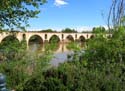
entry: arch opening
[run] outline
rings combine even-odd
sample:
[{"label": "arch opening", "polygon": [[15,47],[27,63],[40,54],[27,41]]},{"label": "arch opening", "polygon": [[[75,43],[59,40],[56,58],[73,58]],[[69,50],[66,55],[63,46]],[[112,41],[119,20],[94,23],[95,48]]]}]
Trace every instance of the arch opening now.
[{"label": "arch opening", "polygon": [[34,35],[30,37],[28,44],[30,45],[31,44],[35,44],[33,43],[38,44],[43,44],[43,39],[38,35]]},{"label": "arch opening", "polygon": [[7,36],[6,37],[2,39],[1,44],[4,45],[9,45],[9,43],[17,43],[18,42],[19,44],[19,40],[15,37],[17,36],[11,35]]},{"label": "arch opening", "polygon": [[79,42],[85,42],[86,41],[84,36],[80,36],[79,38]]},{"label": "arch opening", "polygon": [[77,34],[75,34],[75,39],[77,39]]},{"label": "arch opening", "polygon": [[62,34],[62,41],[64,37],[64,34]]},{"label": "arch opening", "polygon": [[49,39],[49,43],[59,43],[60,41],[59,37],[56,35],[55,35],[51,36],[51,38]]},{"label": "arch opening", "polygon": [[24,34],[22,36],[24,41],[25,39],[26,41],[26,34]]},{"label": "arch opening", "polygon": [[19,41],[16,37],[17,36],[12,35],[8,35],[10,36],[7,36],[1,41],[0,46],[0,61],[13,61],[14,59],[15,58],[19,58],[16,56],[18,52],[18,50],[21,46],[22,47],[20,42]]},{"label": "arch opening", "polygon": [[47,34],[45,34],[45,39],[47,39]]},{"label": "arch opening", "polygon": [[92,35],[91,34],[90,39],[92,39],[96,36]]},{"label": "arch opening", "polygon": [[74,42],[74,39],[72,35],[68,35],[66,38],[66,42]]},{"label": "arch opening", "polygon": [[31,53],[34,52],[38,52],[42,50],[43,46],[43,39],[38,35],[34,35],[30,37],[28,42],[28,46],[29,50]]}]

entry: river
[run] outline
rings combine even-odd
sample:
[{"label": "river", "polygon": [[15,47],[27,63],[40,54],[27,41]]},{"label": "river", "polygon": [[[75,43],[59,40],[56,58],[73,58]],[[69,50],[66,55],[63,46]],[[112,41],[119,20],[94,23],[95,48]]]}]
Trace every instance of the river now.
[{"label": "river", "polygon": [[[67,59],[67,55],[69,55],[73,53],[73,50],[67,48],[67,45],[70,45],[68,44],[63,43],[63,45],[61,42],[59,45],[58,43],[58,47],[57,45],[53,52],[53,57],[51,61],[50,62],[51,65],[54,66],[58,66],[59,63],[62,63],[66,61]],[[45,51],[45,49],[46,45],[42,45],[34,43],[31,43],[29,46],[29,48],[30,52],[41,53]],[[82,49],[84,47],[82,46],[81,46],[80,42],[79,44]]]}]

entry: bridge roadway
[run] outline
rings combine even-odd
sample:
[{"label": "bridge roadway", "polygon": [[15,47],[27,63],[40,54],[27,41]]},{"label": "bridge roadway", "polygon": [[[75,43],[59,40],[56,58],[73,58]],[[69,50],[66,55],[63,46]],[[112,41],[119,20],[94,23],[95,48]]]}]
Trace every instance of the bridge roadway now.
[{"label": "bridge roadway", "polygon": [[0,42],[1,44],[2,40],[9,36],[12,36],[10,35],[15,34],[15,37],[21,42],[25,37],[25,39],[27,43],[28,46],[29,41],[32,36],[38,36],[42,39],[43,43],[46,41],[48,41],[49,42],[51,38],[51,37],[56,36],[59,38],[60,42],[66,42],[68,37],[70,36],[70,38],[71,36],[74,41],[76,40],[80,40],[82,38],[86,39],[85,40],[90,38],[94,35],[91,33],[67,33],[53,32],[12,32],[14,33],[8,32],[1,32],[0,35]]}]

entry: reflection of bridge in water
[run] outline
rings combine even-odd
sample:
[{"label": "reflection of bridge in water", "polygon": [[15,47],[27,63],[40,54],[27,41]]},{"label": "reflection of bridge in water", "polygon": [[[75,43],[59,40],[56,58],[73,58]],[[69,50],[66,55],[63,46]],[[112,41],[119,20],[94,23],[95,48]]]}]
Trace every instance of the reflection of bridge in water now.
[{"label": "reflection of bridge in water", "polygon": [[68,52],[70,50],[67,48],[67,44],[59,44],[59,46],[57,50],[55,50],[55,53]]},{"label": "reflection of bridge in water", "polygon": [[[29,49],[27,50],[34,52],[38,51],[36,52],[40,53],[45,51],[45,46],[47,45],[34,44],[30,45],[29,44]],[[57,48],[55,48],[54,53],[58,53],[69,52],[70,51],[67,47],[68,44],[64,43],[59,43],[57,46]]]},{"label": "reflection of bridge in water", "polygon": [[73,38],[71,39],[75,40],[73,41],[83,39],[85,40],[90,38],[94,35],[91,33],[62,33],[54,32],[56,33],[52,32],[53,33],[45,32],[47,33],[39,32],[16,32],[12,33],[8,32],[4,32],[0,33],[0,43],[7,37],[13,35],[11,34],[15,34],[15,38],[19,40],[20,41],[21,41],[25,38],[27,45],[28,45],[31,38],[31,37],[36,36],[38,36],[42,41],[43,44],[45,41],[48,41],[48,43],[53,36],[57,36],[60,42],[67,42],[67,40],[69,36]]}]

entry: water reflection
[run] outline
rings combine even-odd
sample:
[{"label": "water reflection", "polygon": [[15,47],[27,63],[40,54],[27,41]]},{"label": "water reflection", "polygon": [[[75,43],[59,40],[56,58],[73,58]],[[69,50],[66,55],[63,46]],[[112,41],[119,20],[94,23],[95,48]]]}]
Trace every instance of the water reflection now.
[{"label": "water reflection", "polygon": [[[51,61],[50,64],[52,64],[52,66],[56,66],[60,63],[62,63],[67,60],[67,55],[73,53],[73,52],[70,48],[69,50],[67,46],[70,44],[60,43],[57,45],[51,45],[54,46],[54,49],[50,48],[52,47],[49,47],[52,51],[53,49],[54,57]],[[45,45],[47,44],[43,44],[31,43],[28,48],[30,49],[28,49],[31,54],[31,52],[34,53],[34,52],[40,54],[38,53],[43,53],[44,52],[47,45],[52,46],[49,44]],[[79,45],[81,48],[84,47],[82,43],[79,43]]]},{"label": "water reflection", "polygon": [[67,59],[67,55],[71,54],[72,53],[74,52],[72,51],[66,51],[68,52],[56,53],[55,52],[54,57],[51,61],[50,64],[52,64],[54,66],[58,66],[59,63],[62,63],[66,61]]},{"label": "water reflection", "polygon": [[[29,45],[28,49],[30,52],[39,52],[39,51],[44,52],[47,45],[49,45],[48,43],[47,45],[43,44],[32,43]],[[54,53],[63,53],[63,52],[68,52],[68,51],[71,51],[70,49],[67,48],[67,46],[68,44],[62,44],[62,43],[55,45],[54,48],[51,48],[51,50],[53,50],[54,51]],[[51,45],[50,45],[51,46]],[[53,46],[53,45],[52,45]]]}]

